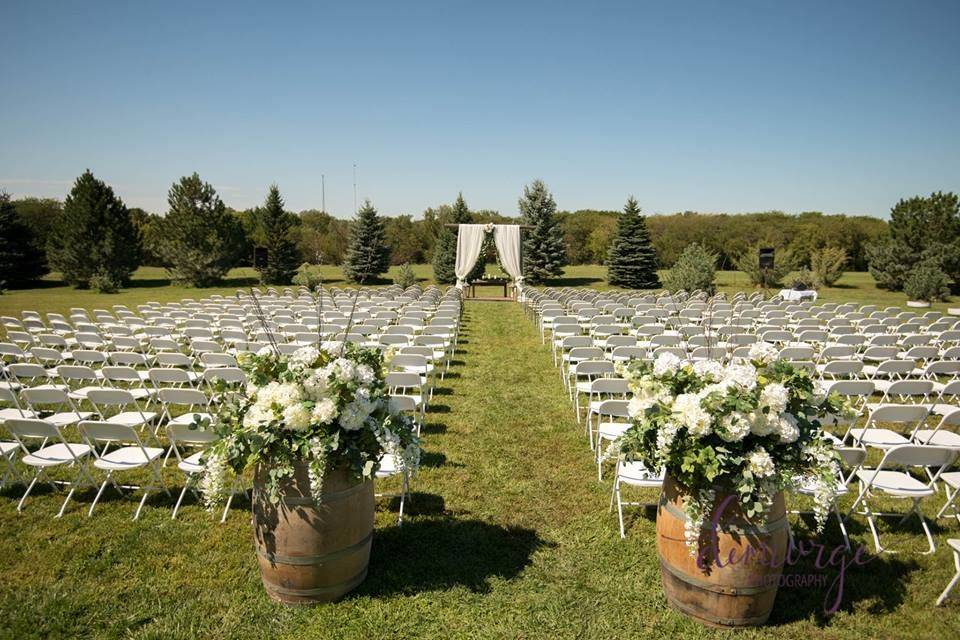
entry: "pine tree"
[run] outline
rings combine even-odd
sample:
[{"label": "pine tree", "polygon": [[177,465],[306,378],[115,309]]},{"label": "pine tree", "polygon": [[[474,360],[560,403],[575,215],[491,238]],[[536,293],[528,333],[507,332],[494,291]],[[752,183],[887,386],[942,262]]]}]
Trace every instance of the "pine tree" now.
[{"label": "pine tree", "polygon": [[557,205],[543,181],[536,180],[523,190],[523,196],[519,201],[519,209],[525,223],[535,227],[526,233],[522,262],[525,280],[530,284],[538,284],[549,278],[561,275],[566,261],[566,248],[562,229],[556,216]]},{"label": "pine tree", "polygon": [[219,282],[230,269],[238,263],[243,242],[244,234],[240,221],[228,211],[211,185],[202,181],[198,174],[194,173],[173,184],[168,194],[169,212],[162,219],[157,230],[158,245],[157,250],[168,266],[169,271],[177,282],[199,287],[210,286]]},{"label": "pine tree", "polygon": [[657,258],[646,223],[636,200],[630,195],[618,220],[617,231],[608,250],[607,260],[608,280],[611,285],[632,289],[652,289],[661,287],[656,269]]},{"label": "pine tree", "polygon": [[272,184],[263,207],[257,211],[257,217],[264,239],[264,244],[267,251],[267,264],[259,269],[261,282],[265,284],[290,284],[302,258],[296,244],[291,237],[290,231],[294,224],[293,215],[284,211],[284,204],[277,186]]},{"label": "pine tree", "polygon": [[37,246],[35,235],[19,216],[7,193],[0,191],[0,290],[10,287],[21,287],[40,278],[48,272],[45,252]]},{"label": "pine tree", "polygon": [[63,212],[54,224],[48,246],[48,256],[52,267],[61,273],[64,281],[79,288],[94,287],[101,291],[113,291],[127,282],[139,265],[141,256],[141,236],[126,207],[110,187],[87,170],[76,181],[64,204]]},{"label": "pine tree", "polygon": [[[435,281],[440,284],[453,284],[456,280],[455,268],[457,247],[457,230],[442,226],[434,249],[433,268]],[[450,219],[451,224],[472,224],[473,218],[460,192],[452,208]],[[485,257],[482,252],[475,266],[468,277],[468,281],[476,280],[484,275],[486,263]]]},{"label": "pine tree", "polygon": [[389,250],[386,244],[383,223],[372,203],[366,200],[351,224],[348,252],[343,269],[348,280],[358,283],[367,282],[377,278],[389,269]]}]

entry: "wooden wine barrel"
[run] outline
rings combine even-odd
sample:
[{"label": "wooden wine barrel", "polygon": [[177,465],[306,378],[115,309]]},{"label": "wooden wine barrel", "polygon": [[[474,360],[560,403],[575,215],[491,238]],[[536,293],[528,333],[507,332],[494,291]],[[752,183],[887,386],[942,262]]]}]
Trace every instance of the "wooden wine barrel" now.
[{"label": "wooden wine barrel", "polygon": [[[731,628],[762,625],[767,621],[775,600],[789,541],[789,527],[782,492],[778,494],[764,519],[751,521],[743,513],[735,496],[724,506],[714,535],[712,518],[707,518],[701,530],[700,545],[701,568],[686,543],[684,533],[687,518],[683,510],[686,489],[667,476],[664,483],[657,514],[657,545],[664,591],[670,604],[684,613],[710,626]],[[717,490],[714,513],[730,494]],[[730,564],[731,551],[736,560]]]},{"label": "wooden wine barrel", "polygon": [[271,598],[287,604],[310,604],[336,600],[358,586],[366,578],[374,524],[374,490],[372,481],[359,482],[342,469],[328,473],[323,484],[323,500],[316,504],[310,495],[310,484],[306,464],[296,464],[294,478],[282,481],[280,486],[281,502],[277,505],[271,504],[264,488],[269,468],[261,465],[255,473],[253,500],[253,520],[256,551],[264,587]]}]

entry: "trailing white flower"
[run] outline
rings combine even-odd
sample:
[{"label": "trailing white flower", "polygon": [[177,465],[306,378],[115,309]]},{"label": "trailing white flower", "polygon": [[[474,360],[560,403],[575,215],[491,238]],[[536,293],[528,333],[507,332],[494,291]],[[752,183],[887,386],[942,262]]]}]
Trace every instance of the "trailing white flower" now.
[{"label": "trailing white flower", "polygon": [[226,457],[218,452],[210,452],[205,456],[204,471],[200,477],[198,485],[206,507],[211,509],[218,505],[226,496],[229,491],[230,481],[230,468]]}]

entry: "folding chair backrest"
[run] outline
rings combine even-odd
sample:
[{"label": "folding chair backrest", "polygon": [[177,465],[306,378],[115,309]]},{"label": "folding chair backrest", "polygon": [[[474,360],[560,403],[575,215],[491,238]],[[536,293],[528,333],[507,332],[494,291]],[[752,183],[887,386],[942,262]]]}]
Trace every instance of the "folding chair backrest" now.
[{"label": "folding chair backrest", "polygon": [[79,425],[79,429],[86,439],[90,441],[103,442],[123,442],[140,444],[140,439],[135,430],[130,426],[114,423],[98,421],[81,421]]},{"label": "folding chair backrest", "polygon": [[162,402],[166,404],[190,406],[205,406],[209,404],[209,399],[206,394],[199,390],[191,389],[164,388],[159,390],[159,396]]},{"label": "folding chair backrest", "polygon": [[576,369],[577,376],[590,376],[605,375],[614,373],[615,367],[611,361],[603,360],[586,360],[578,363]]},{"label": "folding chair backrest", "polygon": [[598,407],[598,412],[600,416],[604,416],[625,418],[629,418],[629,401],[613,399],[615,400],[606,400],[600,403]]},{"label": "folding chair backrest", "polygon": [[135,404],[135,399],[128,391],[116,389],[101,389],[99,390],[92,390],[88,392],[87,397],[93,404],[98,405],[118,406]]},{"label": "folding chair backrest", "polygon": [[869,422],[874,423],[908,423],[915,424],[925,419],[929,413],[928,407],[921,405],[885,404],[876,408],[870,413]]},{"label": "folding chair backrest", "polygon": [[149,380],[155,385],[170,384],[190,384],[191,380],[190,375],[185,371],[181,369],[171,368],[153,368],[148,371]]},{"label": "folding chair backrest", "polygon": [[245,373],[237,367],[217,367],[208,369],[204,372],[203,377],[208,383],[212,383],[218,380],[221,380],[228,384],[246,384],[247,381]]},{"label": "folding chair backrest", "polygon": [[958,450],[953,448],[927,445],[903,445],[893,448],[888,451],[879,465],[878,469],[900,466],[918,466],[942,468],[952,463],[957,458]]},{"label": "folding chair backrest", "polygon": [[4,426],[18,441],[20,437],[34,438],[55,439],[59,440],[61,436],[60,432],[55,425],[44,420],[23,418],[12,418],[5,421]]},{"label": "folding chair backrest", "polygon": [[69,398],[67,393],[64,389],[50,388],[26,388],[21,391],[21,395],[26,402],[32,406],[45,406],[62,404],[69,405]]}]

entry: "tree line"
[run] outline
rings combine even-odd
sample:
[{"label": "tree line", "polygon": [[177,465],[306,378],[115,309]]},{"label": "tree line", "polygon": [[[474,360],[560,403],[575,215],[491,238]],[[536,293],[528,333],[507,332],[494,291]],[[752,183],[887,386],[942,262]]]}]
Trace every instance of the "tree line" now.
[{"label": "tree line", "polygon": [[[195,174],[181,178],[168,191],[168,210],[162,215],[126,207],[109,186],[88,171],[78,178],[66,200],[0,197],[0,280],[5,287],[22,286],[54,269],[68,283],[110,291],[124,284],[138,265],[165,266],[175,280],[203,287],[218,282],[234,266],[256,266],[264,282],[289,283],[302,263],[344,265],[348,278],[358,280],[383,274],[389,265],[432,262],[438,282],[454,282],[455,231],[443,226],[449,223],[524,222],[536,228],[525,233],[524,261],[529,281],[543,281],[561,273],[563,264],[606,263],[612,283],[654,283],[653,269],[672,268],[683,251],[694,243],[714,257],[716,268],[762,273],[754,263],[758,246],[777,248],[778,278],[793,270],[821,272],[870,269],[882,287],[902,289],[914,264],[937,265],[952,280],[955,266],[953,243],[960,234],[953,193],[902,201],[894,207],[890,224],[878,218],[805,212],[794,216],[777,211],[739,214],[684,213],[644,216],[636,200],[629,200],[623,211],[560,210],[546,186],[538,180],[527,186],[518,201],[519,218],[488,210],[471,210],[460,193],[453,203],[429,207],[418,220],[409,215],[383,216],[368,201],[353,220],[345,220],[320,210],[287,211],[278,187],[270,186],[262,206],[239,211],[225,205],[212,186]],[[472,277],[482,274],[485,261],[496,260],[492,244],[488,244]],[[642,263],[644,275],[627,275]]]}]

